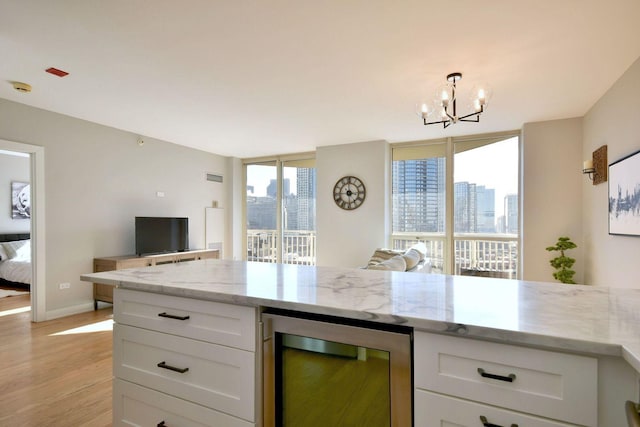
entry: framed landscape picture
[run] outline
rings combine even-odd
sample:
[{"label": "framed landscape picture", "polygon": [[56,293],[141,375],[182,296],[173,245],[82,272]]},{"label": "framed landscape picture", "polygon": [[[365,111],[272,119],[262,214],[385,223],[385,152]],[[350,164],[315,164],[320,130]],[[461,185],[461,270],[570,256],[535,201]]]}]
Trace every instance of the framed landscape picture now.
[{"label": "framed landscape picture", "polygon": [[640,236],[640,150],[609,165],[609,201],[608,205],[609,221],[609,234]]}]

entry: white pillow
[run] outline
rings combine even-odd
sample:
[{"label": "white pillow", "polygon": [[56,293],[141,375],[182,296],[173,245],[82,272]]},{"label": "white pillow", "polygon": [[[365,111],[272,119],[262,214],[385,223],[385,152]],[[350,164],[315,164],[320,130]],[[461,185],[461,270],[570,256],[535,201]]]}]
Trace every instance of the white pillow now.
[{"label": "white pillow", "polygon": [[[15,241],[5,242],[1,243],[0,246],[2,246],[7,257],[6,259],[12,259],[18,257],[18,251],[24,246],[30,242],[30,240],[21,240]],[[30,244],[28,250],[30,253]],[[21,250],[20,255],[21,253],[21,257],[23,253]],[[3,260],[5,259],[3,256]]]},{"label": "white pillow", "polygon": [[377,264],[368,266],[368,269],[377,270],[398,271],[402,271],[402,272],[406,271],[406,264],[405,260],[402,255],[398,255]]},{"label": "white pillow", "polygon": [[420,262],[423,258],[422,254],[416,249],[410,248],[402,255],[406,263],[406,270],[409,271],[415,268]]},{"label": "white pillow", "polygon": [[23,245],[16,250],[16,256],[12,259],[15,261],[30,261],[31,259],[31,249],[30,240],[27,240]]},{"label": "white pillow", "polygon": [[9,259],[8,255],[6,253],[2,244],[0,244],[0,262]]}]

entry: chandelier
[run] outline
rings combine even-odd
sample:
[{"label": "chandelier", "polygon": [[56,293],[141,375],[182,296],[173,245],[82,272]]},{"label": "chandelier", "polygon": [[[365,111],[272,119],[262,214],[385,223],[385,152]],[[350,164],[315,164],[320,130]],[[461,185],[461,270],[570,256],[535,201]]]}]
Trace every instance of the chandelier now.
[{"label": "chandelier", "polygon": [[457,109],[457,82],[462,79],[462,74],[457,72],[447,75],[447,83],[438,89],[435,100],[430,103],[424,101],[417,105],[417,114],[423,119],[424,125],[439,124],[443,124],[444,128],[459,122],[479,122],[480,116],[484,111],[491,95],[491,89],[486,85],[475,85],[472,90],[472,94],[469,100],[469,110],[474,111],[462,116],[458,116]]}]

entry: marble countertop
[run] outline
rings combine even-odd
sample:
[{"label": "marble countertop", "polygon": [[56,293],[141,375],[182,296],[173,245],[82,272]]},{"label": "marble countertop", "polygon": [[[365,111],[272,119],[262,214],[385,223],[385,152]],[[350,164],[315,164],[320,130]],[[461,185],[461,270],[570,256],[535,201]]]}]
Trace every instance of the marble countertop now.
[{"label": "marble countertop", "polygon": [[387,323],[408,325],[418,329],[517,344],[602,355],[621,356],[640,373],[640,289],[628,289],[432,274],[388,272],[346,268],[300,266],[224,260],[203,260],[190,262],[81,275],[82,280],[125,288],[199,299],[227,302],[244,305],[272,307]]}]

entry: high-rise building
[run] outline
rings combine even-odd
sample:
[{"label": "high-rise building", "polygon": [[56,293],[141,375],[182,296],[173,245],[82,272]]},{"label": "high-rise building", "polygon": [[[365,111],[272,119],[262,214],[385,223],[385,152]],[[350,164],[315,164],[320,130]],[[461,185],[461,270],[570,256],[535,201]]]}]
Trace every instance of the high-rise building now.
[{"label": "high-rise building", "polygon": [[484,233],[496,233],[495,203],[495,189],[491,189],[481,185],[477,185],[476,188],[476,192],[477,232]]},{"label": "high-rise building", "polygon": [[254,230],[272,230],[276,229],[276,202],[275,198],[269,197],[263,197],[247,196],[247,229]]},{"label": "high-rise building", "polygon": [[[275,199],[277,196],[277,181],[276,179],[272,179],[271,178],[270,183],[267,187],[266,191],[268,197],[271,197]],[[290,193],[290,181],[287,177],[283,181],[283,197],[287,197]]]},{"label": "high-rise building", "polygon": [[454,183],[454,228],[455,232],[464,233],[472,233],[477,232],[477,221],[478,217],[477,212],[477,203],[476,184],[464,181]]},{"label": "high-rise building", "polygon": [[296,168],[296,175],[297,225],[297,230],[316,230],[316,168]]},{"label": "high-rise building", "polygon": [[505,217],[505,229],[506,233],[511,234],[518,234],[518,198],[517,194],[507,194],[504,199]]},{"label": "high-rise building", "polygon": [[392,181],[393,185],[392,191],[393,197],[393,232],[444,232],[445,224],[445,158],[439,157],[424,159],[394,161],[392,171],[393,177]]}]

